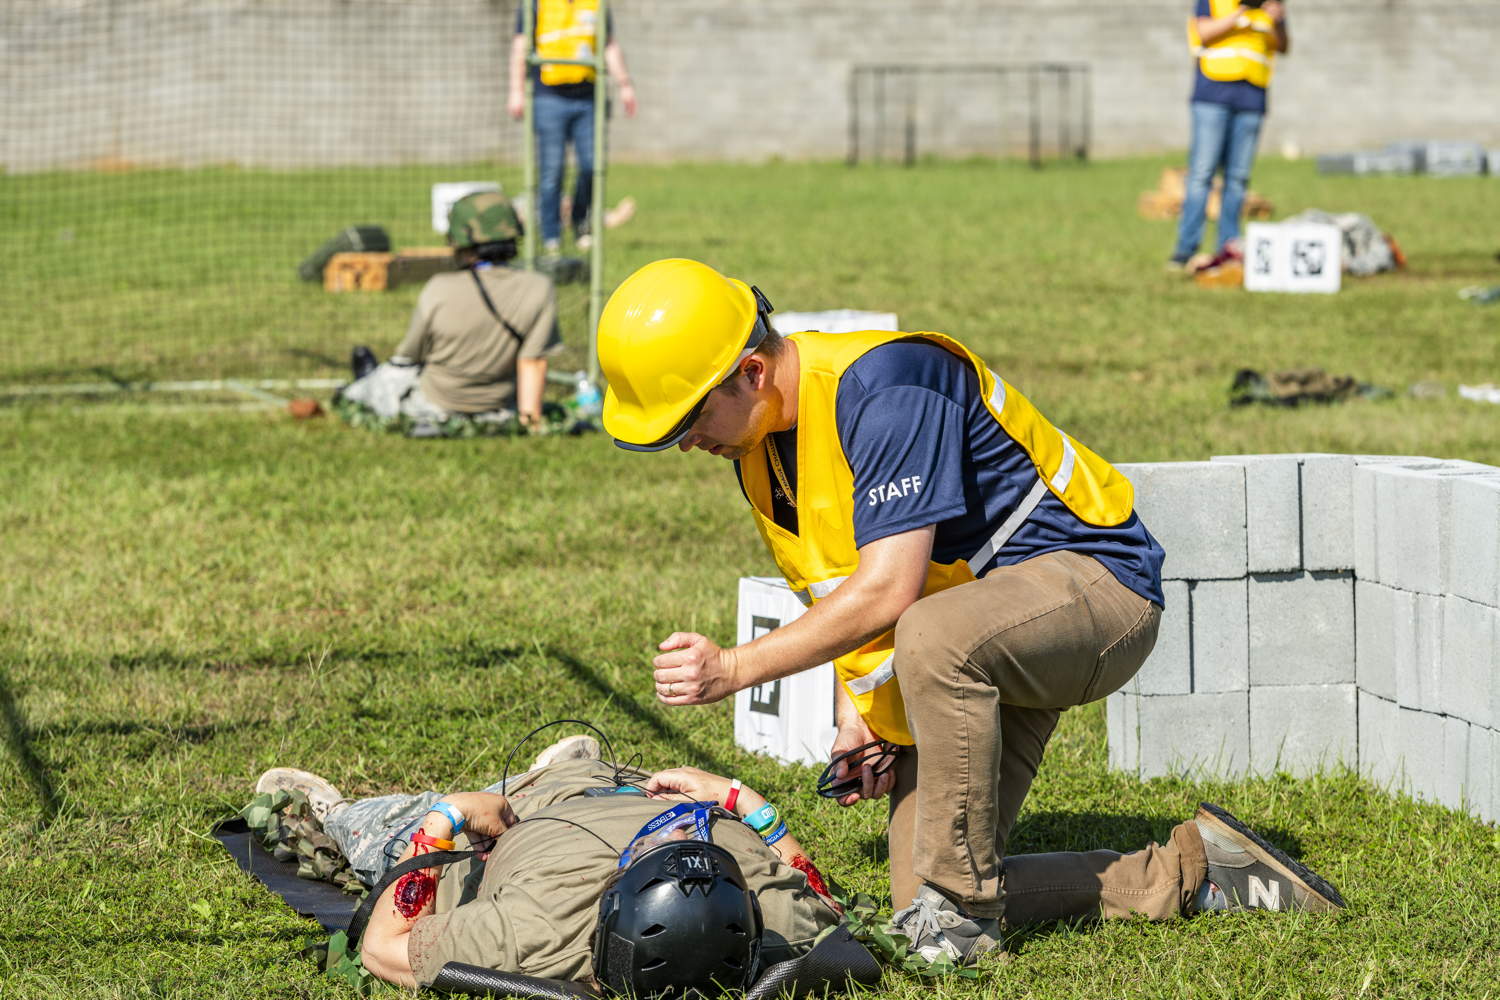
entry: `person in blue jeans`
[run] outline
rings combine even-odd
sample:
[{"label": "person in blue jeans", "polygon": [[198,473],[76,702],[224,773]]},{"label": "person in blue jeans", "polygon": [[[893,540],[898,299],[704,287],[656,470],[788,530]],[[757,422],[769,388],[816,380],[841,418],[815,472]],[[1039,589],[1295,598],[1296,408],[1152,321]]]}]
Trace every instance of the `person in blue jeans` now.
[{"label": "person in blue jeans", "polygon": [[[539,225],[544,252],[557,253],[561,240],[561,195],[567,145],[573,146],[577,169],[569,222],[580,250],[590,246],[588,211],[591,205],[594,161],[595,72],[588,66],[547,64],[546,59],[593,60],[596,34],[597,0],[533,0],[536,52],[544,63],[533,67],[533,119],[538,151]],[[524,76],[531,43],[524,31],[523,10],[518,6],[510,61],[508,112],[517,121],[524,116]],[[634,116],[637,106],[636,96],[610,17],[606,29],[605,63],[611,78],[615,81],[626,116]]]},{"label": "person in blue jeans", "polygon": [[[1195,82],[1190,104],[1191,132],[1185,193],[1177,240],[1168,265],[1173,270],[1202,270],[1241,258],[1240,226],[1245,195],[1267,105],[1267,92],[1276,53],[1287,53],[1290,41],[1282,0],[1197,0],[1195,14],[1188,22],[1188,39],[1196,57]],[[1224,178],[1216,252],[1210,259],[1195,258],[1205,229],[1207,201],[1215,172],[1222,169]]]}]

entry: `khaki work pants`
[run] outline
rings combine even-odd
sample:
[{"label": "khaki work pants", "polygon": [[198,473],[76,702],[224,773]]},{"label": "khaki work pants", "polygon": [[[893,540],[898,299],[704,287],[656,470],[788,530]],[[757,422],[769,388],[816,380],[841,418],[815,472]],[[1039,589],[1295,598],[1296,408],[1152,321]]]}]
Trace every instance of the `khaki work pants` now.
[{"label": "khaki work pants", "polygon": [[1064,550],[992,570],[985,578],[922,598],[903,613],[896,630],[895,665],[917,751],[900,755],[891,803],[889,834],[893,907],[907,906],[922,881],[942,890],[974,916],[1003,917],[1011,924],[1085,917],[1141,915],[1160,920],[1183,912],[1207,872],[1203,846],[1193,823],[1178,825],[1167,842],[1126,855],[1107,850],[1004,857],[1006,842],[1062,710],[1102,698],[1126,684],[1154,646],[1162,609],[1129,590],[1093,558]]}]

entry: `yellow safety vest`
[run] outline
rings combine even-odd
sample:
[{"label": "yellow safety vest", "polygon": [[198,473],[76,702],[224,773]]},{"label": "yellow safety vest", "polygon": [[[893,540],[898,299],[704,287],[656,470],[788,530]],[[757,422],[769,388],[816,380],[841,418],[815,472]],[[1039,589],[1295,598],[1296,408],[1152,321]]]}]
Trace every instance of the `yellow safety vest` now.
[{"label": "yellow safety vest", "polygon": [[[536,51],[540,58],[594,60],[598,0],[537,0]],[[596,74],[591,67],[571,65],[554,65],[543,62],[540,68],[540,83],[553,86],[592,82]]]},{"label": "yellow safety vest", "polygon": [[[1208,79],[1222,82],[1245,81],[1262,88],[1268,87],[1273,72],[1275,28],[1274,20],[1261,9],[1250,9],[1245,12],[1250,22],[1249,27],[1234,30],[1211,45],[1203,46],[1197,31],[1197,17],[1189,18],[1187,30],[1190,49],[1198,59],[1200,69]],[[1210,0],[1211,16],[1216,19],[1235,13],[1239,8],[1239,0]]]},{"label": "yellow safety vest", "polygon": [[[981,550],[968,559],[929,565],[923,596],[974,580],[1049,490],[1083,521],[1100,526],[1116,526],[1129,519],[1134,504],[1131,484],[1107,462],[1050,423],[1024,396],[1008,385],[962,344],[942,334],[871,331],[841,334],[799,333],[789,337],[797,346],[800,364],[796,458],[798,534],[777,526],[772,515],[770,458],[764,445],[739,460],[740,477],[760,532],[790,587],[806,605],[827,596],[858,567],[853,524],[853,474],[839,438],[835,414],[838,384],[848,367],[873,348],[899,339],[916,337],[938,343],[974,367],[986,406],[1005,432],[1028,453],[1039,475],[1031,490]],[[906,745],[913,744],[893,666],[894,631],[890,631],[834,661],[837,676],[873,732],[885,740]]]}]

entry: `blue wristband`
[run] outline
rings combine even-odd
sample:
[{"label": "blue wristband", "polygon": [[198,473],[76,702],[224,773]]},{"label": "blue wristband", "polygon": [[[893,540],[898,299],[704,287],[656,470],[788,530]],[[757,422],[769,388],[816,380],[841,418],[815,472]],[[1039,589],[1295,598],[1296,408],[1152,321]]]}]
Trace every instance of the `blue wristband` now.
[{"label": "blue wristband", "polygon": [[763,837],[764,843],[768,846],[772,846],[788,834],[788,828],[783,820],[776,829]]},{"label": "blue wristband", "polygon": [[775,827],[779,815],[774,805],[769,802],[762,807],[744,818],[742,821],[760,834]]},{"label": "blue wristband", "polygon": [[452,833],[456,835],[461,832],[465,824],[465,818],[456,808],[447,803],[439,801],[426,811],[440,813],[449,819],[452,825]]}]

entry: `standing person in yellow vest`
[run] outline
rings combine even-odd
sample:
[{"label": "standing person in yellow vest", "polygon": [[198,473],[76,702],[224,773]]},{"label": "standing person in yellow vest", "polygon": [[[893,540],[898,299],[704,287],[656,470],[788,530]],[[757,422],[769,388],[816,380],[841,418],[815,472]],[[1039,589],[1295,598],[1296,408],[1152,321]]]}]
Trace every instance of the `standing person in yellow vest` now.
[{"label": "standing person in yellow vest", "polygon": [[[673,632],[654,661],[656,695],[669,706],[701,704],[833,660],[840,683],[835,755],[860,751],[835,768],[845,805],[890,794],[890,847],[894,925],[922,955],[971,962],[999,945],[999,923],[1138,914],[1160,919],[1198,910],[1267,903],[1271,892],[1252,893],[1230,873],[1271,879],[1272,859],[1242,827],[1205,812],[1174,830],[1167,844],[1123,855],[1110,851],[1004,857],[1006,841],[1061,711],[1104,697],[1130,680],[1153,646],[1162,610],[1161,549],[1134,512],[1131,484],[1107,462],[1058,428],[960,342],[938,333],[777,334],[770,325],[771,305],[758,290],[692,260],[662,260],[640,269],[612,294],[598,324],[598,357],[609,384],[603,411],[604,428],[627,450],[699,449],[732,461],[760,533],[791,587],[811,606],[804,616],[747,644],[727,649],[696,633]],[[1335,899],[1300,874],[1275,891],[1279,907],[1333,908]]]},{"label": "standing person in yellow vest", "polygon": [[[569,221],[579,250],[590,248],[590,212],[594,164],[595,71],[585,66],[543,64],[533,68],[533,117],[538,153],[540,231],[545,253],[558,253],[561,239],[560,205],[567,144],[572,145],[576,162],[576,175]],[[544,59],[594,59],[598,0],[532,0],[537,54]],[[525,35],[523,11],[518,5],[510,62],[508,112],[517,121],[524,116],[524,78],[530,41]],[[607,19],[605,59],[610,78],[615,82],[626,116],[635,116],[638,102],[619,42],[615,39],[612,13]]]},{"label": "standing person in yellow vest", "polygon": [[[1177,240],[1168,265],[1174,272],[1204,269],[1242,258],[1240,228],[1244,200],[1267,105],[1267,93],[1276,54],[1289,51],[1289,34],[1282,0],[1196,0],[1195,16],[1188,23],[1188,41],[1195,57],[1195,81],[1191,99],[1191,134],[1185,194]],[[1214,174],[1222,168],[1224,180],[1216,252],[1209,258],[1196,257],[1205,226],[1207,202]]]}]

